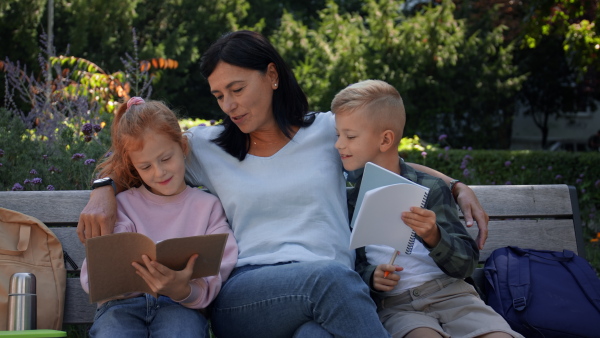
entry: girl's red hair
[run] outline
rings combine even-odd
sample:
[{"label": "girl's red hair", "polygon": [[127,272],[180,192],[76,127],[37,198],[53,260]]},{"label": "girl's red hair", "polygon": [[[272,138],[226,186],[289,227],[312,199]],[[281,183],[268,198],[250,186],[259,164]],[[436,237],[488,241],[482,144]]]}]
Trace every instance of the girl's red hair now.
[{"label": "girl's red hair", "polygon": [[121,104],[116,113],[111,128],[112,144],[106,159],[96,167],[96,171],[99,172],[99,177],[112,177],[117,185],[127,188],[139,187],[143,182],[131,162],[128,153],[132,151],[140,150],[143,146],[141,137],[143,133],[149,131],[162,134],[180,144],[184,154],[188,154],[188,141],[181,130],[177,117],[165,104],[159,101],[152,100],[134,104],[128,109],[125,103]]}]

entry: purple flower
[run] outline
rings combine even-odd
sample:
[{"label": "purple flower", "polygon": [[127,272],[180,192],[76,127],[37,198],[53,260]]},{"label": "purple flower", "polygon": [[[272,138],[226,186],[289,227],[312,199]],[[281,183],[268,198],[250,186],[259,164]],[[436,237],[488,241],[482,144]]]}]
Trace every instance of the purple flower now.
[{"label": "purple flower", "polygon": [[94,124],[93,126],[93,130],[97,133],[101,131],[102,130],[102,126],[99,124]]},{"label": "purple flower", "polygon": [[468,147],[467,148],[468,151],[470,151],[474,149],[470,146]]},{"label": "purple flower", "polygon": [[47,160],[48,159],[48,155],[42,155],[43,159],[43,160]]},{"label": "purple flower", "polygon": [[440,135],[438,139],[440,142],[446,139],[447,137],[447,135],[445,134],[441,134],[443,135]]},{"label": "purple flower", "polygon": [[37,178],[37,177],[31,180],[31,184],[40,184],[42,183],[42,179],[41,178]]},{"label": "purple flower", "polygon": [[25,179],[24,182],[25,186],[26,185],[31,183],[31,180],[29,179]]},{"label": "purple flower", "polygon": [[111,156],[112,154],[112,152],[110,151],[106,153],[104,157],[106,158]]},{"label": "purple flower", "polygon": [[93,127],[91,123],[85,123],[82,127],[81,129],[83,134],[87,136],[91,135],[93,132]]},{"label": "purple flower", "polygon": [[4,155],[4,150],[2,149],[0,149],[0,157],[3,157]]},{"label": "purple flower", "polygon": [[452,148],[450,146],[446,146],[444,149],[446,152],[450,150]]},{"label": "purple flower", "polygon": [[594,184],[594,185],[596,188],[600,188],[600,180],[597,180]]},{"label": "purple flower", "polygon": [[216,124],[216,121],[214,120],[210,120],[209,122],[211,126]]},{"label": "purple flower", "polygon": [[96,160],[94,159],[88,159],[84,161],[84,165],[90,165],[96,163]]},{"label": "purple flower", "polygon": [[578,179],[576,179],[575,183],[578,184],[582,183],[582,181],[579,177]]},{"label": "purple flower", "polygon": [[53,185],[49,185],[45,188],[49,191],[54,191],[55,189]]},{"label": "purple flower", "polygon": [[206,124],[205,123],[201,123],[201,124],[198,125],[200,126],[206,126]]},{"label": "purple flower", "polygon": [[586,190],[585,188],[582,188],[581,191],[582,194],[585,194]]},{"label": "purple flower", "polygon": [[556,180],[564,178],[561,176],[563,175],[558,174],[555,176],[555,178]]},{"label": "purple flower", "polygon": [[53,165],[51,165],[48,169],[48,171],[54,173],[54,172],[58,172],[58,173],[62,172],[62,170],[58,168]]},{"label": "purple flower", "polygon": [[581,178],[585,177],[584,176],[584,173],[583,173],[578,176]]},{"label": "purple flower", "polygon": [[21,184],[17,183],[15,183],[12,188],[11,190],[14,191],[20,191],[24,190],[23,186]]},{"label": "purple flower", "polygon": [[90,142],[92,140],[92,136],[90,135],[85,135],[84,137],[84,141],[86,142]]},{"label": "purple flower", "polygon": [[507,161],[504,163],[505,167],[509,167],[511,165],[511,161]]},{"label": "purple flower", "polygon": [[474,158],[468,154],[466,154],[463,158],[463,160],[471,160]]},{"label": "purple flower", "polygon": [[469,170],[465,168],[463,171],[463,176],[468,178],[470,174],[470,171]]},{"label": "purple flower", "polygon": [[548,166],[547,170],[548,169],[550,171],[553,169],[552,166]]},{"label": "purple flower", "polygon": [[76,154],[72,155],[72,160],[78,160],[86,157],[86,155],[82,153],[74,153]]},{"label": "purple flower", "polygon": [[33,175],[37,175],[38,173],[35,169],[31,169],[29,173],[29,174]]},{"label": "purple flower", "polygon": [[511,181],[507,181],[506,180],[505,185],[512,185],[512,182]]},{"label": "purple flower", "polygon": [[521,166],[521,169],[524,170],[527,168],[525,166]]},{"label": "purple flower", "polygon": [[425,158],[426,158],[427,154],[427,152],[423,151],[421,154],[422,157]]},{"label": "purple flower", "polygon": [[2,165],[4,164],[0,163],[0,167],[4,166]]}]

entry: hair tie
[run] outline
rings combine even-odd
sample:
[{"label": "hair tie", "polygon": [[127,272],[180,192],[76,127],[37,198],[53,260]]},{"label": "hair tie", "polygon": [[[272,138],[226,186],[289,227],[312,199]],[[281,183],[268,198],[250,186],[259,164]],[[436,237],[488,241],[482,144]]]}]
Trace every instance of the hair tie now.
[{"label": "hair tie", "polygon": [[133,105],[138,105],[144,103],[145,103],[144,99],[140,97],[132,97],[128,100],[127,105],[127,110]]}]

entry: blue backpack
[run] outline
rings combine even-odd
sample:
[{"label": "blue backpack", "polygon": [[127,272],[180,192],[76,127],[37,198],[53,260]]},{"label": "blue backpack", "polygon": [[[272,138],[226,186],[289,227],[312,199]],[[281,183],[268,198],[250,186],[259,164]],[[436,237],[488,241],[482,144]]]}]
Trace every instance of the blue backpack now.
[{"label": "blue backpack", "polygon": [[583,258],[568,250],[560,252],[524,249],[509,246],[495,250],[487,260],[484,268],[486,301],[493,309],[504,317],[513,329],[527,337],[600,337],[600,281],[591,265]]}]

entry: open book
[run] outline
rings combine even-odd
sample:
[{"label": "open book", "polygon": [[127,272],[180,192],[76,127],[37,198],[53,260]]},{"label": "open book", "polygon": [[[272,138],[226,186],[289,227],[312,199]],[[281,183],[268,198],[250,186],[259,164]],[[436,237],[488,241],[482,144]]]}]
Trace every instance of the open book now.
[{"label": "open book", "polygon": [[144,266],[142,259],[143,254],[147,255],[150,259],[155,260],[173,270],[183,270],[192,254],[200,255],[195,262],[192,279],[218,274],[228,234],[217,234],[168,239],[155,244],[152,239],[140,233],[125,232],[96,237],[86,240],[86,257],[88,269],[89,290],[90,302],[97,302],[132,292],[143,292],[157,296],[140,276],[136,275],[136,270],[131,264],[135,261]]},{"label": "open book", "polygon": [[389,246],[402,253],[411,254],[416,235],[413,230],[404,223],[401,218],[401,212],[410,211],[410,207],[416,206],[425,207],[429,188],[413,182],[395,173],[370,162],[368,162],[365,167],[357,201],[351,225],[352,229],[350,244],[350,249],[355,249],[363,246],[376,244]]}]

